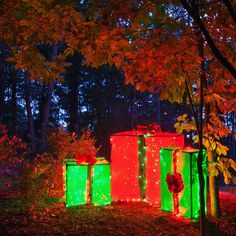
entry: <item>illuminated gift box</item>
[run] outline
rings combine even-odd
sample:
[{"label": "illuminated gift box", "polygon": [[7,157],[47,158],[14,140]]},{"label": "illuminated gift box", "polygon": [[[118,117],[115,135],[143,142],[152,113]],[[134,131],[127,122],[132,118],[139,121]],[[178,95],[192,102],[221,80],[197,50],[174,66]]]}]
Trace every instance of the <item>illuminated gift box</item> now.
[{"label": "illuminated gift box", "polygon": [[173,133],[158,132],[151,134],[146,133],[139,134],[133,131],[124,132],[113,134],[110,139],[111,145],[111,193],[113,201],[146,201],[150,203],[160,204],[160,173],[159,152],[161,147],[166,147],[170,145],[184,146],[184,136]]},{"label": "illuminated gift box", "polygon": [[93,204],[98,205],[103,205],[110,204],[111,200],[110,191],[110,165],[107,161],[102,158],[97,158],[97,162],[93,165],[84,163],[78,165],[73,159],[67,159],[65,162],[66,167],[65,174],[65,196],[66,206],[75,206],[92,202]]},{"label": "illuminated gift box", "polygon": [[[199,180],[197,164],[198,156],[198,150],[196,149],[184,148],[186,149],[179,149],[175,147],[168,147],[160,149],[160,170],[161,178],[160,176],[161,184],[161,210],[173,212],[179,216],[183,216],[192,219],[198,219],[199,217],[200,204],[199,195],[200,188],[199,187]],[[206,204],[206,189],[207,179],[204,174],[204,182],[205,186],[204,190],[205,206]],[[203,155],[203,168],[206,167],[206,153],[204,150]]]}]

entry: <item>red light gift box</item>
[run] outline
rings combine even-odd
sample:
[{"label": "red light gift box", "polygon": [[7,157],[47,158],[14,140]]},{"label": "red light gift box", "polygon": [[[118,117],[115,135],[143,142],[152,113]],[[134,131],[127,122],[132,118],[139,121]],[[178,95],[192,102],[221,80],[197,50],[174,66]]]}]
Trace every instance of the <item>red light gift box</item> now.
[{"label": "red light gift box", "polygon": [[184,136],[179,134],[163,132],[158,129],[150,130],[148,126],[141,128],[137,128],[132,131],[127,131],[111,135],[110,139],[111,145],[111,195],[113,201],[145,201],[151,203],[160,204],[160,156],[159,152],[161,147],[173,146],[184,147]]}]

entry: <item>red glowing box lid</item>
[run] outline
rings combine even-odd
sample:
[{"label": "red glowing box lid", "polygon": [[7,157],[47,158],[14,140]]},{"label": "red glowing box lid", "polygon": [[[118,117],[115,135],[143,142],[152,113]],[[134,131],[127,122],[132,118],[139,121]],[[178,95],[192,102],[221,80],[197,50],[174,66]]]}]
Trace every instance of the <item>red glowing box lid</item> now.
[{"label": "red glowing box lid", "polygon": [[177,136],[183,137],[183,134],[180,134],[168,132],[162,132],[148,133],[145,131],[137,131],[139,132],[133,131],[125,131],[117,133],[111,135],[111,137],[116,136],[134,136],[145,135],[153,137],[157,136],[158,137],[179,137]]}]

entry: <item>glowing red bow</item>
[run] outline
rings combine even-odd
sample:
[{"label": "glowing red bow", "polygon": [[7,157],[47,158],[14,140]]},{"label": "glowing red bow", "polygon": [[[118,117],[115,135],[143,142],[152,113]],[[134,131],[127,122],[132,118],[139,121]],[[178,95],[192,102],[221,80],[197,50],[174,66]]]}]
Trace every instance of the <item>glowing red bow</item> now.
[{"label": "glowing red bow", "polygon": [[169,191],[175,193],[177,193],[181,192],[184,188],[183,180],[181,174],[177,172],[173,175],[172,175],[169,173],[167,174],[166,179],[168,186]]},{"label": "glowing red bow", "polygon": [[87,153],[82,156],[76,156],[75,159],[76,163],[79,164],[83,163],[90,164],[95,164],[96,160],[96,157],[93,155],[89,153]]}]

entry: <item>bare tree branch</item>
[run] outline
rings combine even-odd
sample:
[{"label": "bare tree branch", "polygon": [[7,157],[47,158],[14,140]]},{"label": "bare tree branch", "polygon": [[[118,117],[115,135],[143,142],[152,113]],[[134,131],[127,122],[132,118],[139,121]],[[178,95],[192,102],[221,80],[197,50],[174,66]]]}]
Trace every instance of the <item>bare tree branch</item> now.
[{"label": "bare tree branch", "polygon": [[188,11],[189,15],[193,18],[199,27],[199,28],[203,34],[211,50],[214,55],[218,60],[228,71],[236,80],[236,70],[232,64],[223,56],[217,47],[211,36],[205,26],[201,19],[188,2],[187,0],[181,0],[181,2],[184,8]]}]

